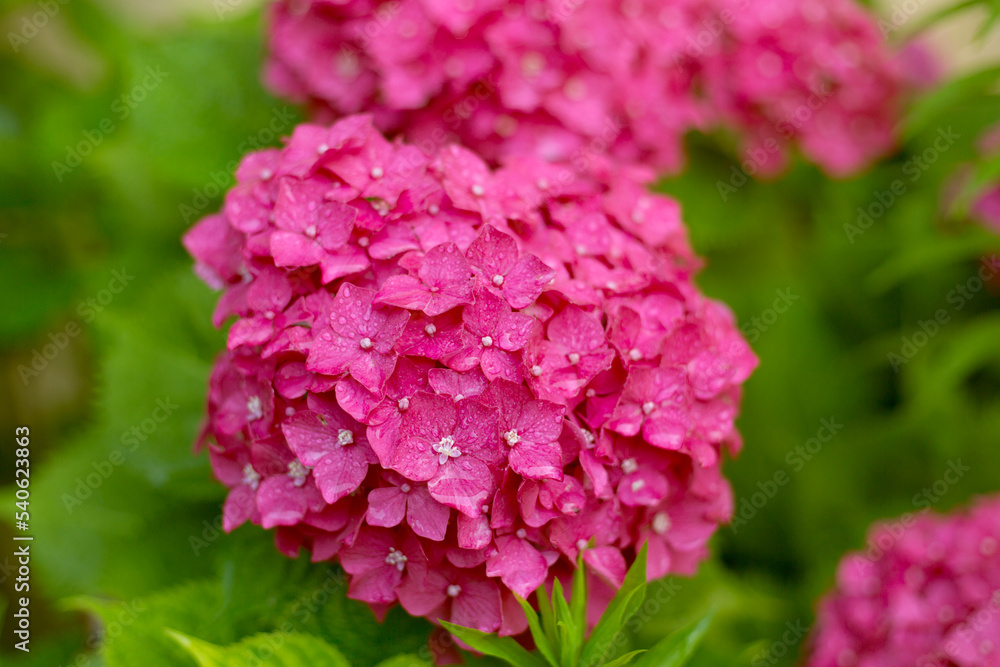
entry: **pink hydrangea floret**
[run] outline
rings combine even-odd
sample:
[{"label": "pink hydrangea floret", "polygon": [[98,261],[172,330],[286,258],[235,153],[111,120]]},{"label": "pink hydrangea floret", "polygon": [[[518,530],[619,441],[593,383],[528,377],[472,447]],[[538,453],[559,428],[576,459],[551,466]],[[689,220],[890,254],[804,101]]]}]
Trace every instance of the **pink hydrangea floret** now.
[{"label": "pink hydrangea floret", "polygon": [[757,363],[727,308],[702,296],[691,281],[697,267],[674,201],[645,191],[650,174],[622,168],[599,179],[534,157],[511,161],[495,171],[466,149],[448,145],[432,157],[377,132],[371,116],[350,116],[330,127],[300,125],[283,148],[252,153],[243,160],[222,211],[199,222],[183,239],[202,277],[223,290],[214,321],[231,320],[227,352],[218,360],[210,381],[207,422],[202,435],[216,475],[230,489],[223,512],[227,532],[248,521],[276,531],[277,546],[290,557],[307,548],[315,561],[338,560],[350,577],[349,594],[381,613],[397,602],[414,614],[507,634],[522,633],[527,622],[512,594],[529,597],[542,583],[569,577],[581,552],[596,590],[614,591],[641,544],[649,543],[649,577],[694,572],[716,527],[732,515],[732,492],[720,472],[723,453],[741,447],[734,425],[742,385]]},{"label": "pink hydrangea floret", "polygon": [[321,121],[352,113],[373,112],[380,130],[401,135],[431,155],[448,141],[459,141],[492,162],[528,153],[586,168],[609,149],[617,159],[674,171],[683,164],[683,136],[690,130],[736,129],[750,173],[773,173],[784,165],[790,145],[796,145],[812,160],[838,176],[855,171],[892,148],[900,98],[910,86],[905,65],[889,49],[873,16],[850,0],[679,0],[498,1],[494,0],[280,0],[270,11],[270,55],[264,76],[273,91],[297,101],[311,103]]},{"label": "pink hydrangea floret", "polygon": [[869,534],[867,551],[847,555],[838,567],[836,589],[821,602],[807,662],[808,667],[1000,667],[1000,558],[997,551],[1000,538],[1000,497],[982,498],[969,509],[948,515],[912,514],[875,526]]}]

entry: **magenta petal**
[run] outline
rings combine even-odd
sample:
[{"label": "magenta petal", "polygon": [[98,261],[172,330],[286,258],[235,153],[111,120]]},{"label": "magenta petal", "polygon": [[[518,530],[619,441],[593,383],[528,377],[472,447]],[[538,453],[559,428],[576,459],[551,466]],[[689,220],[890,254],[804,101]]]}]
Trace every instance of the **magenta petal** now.
[{"label": "magenta petal", "polygon": [[498,553],[487,560],[487,575],[492,576],[499,576],[505,585],[523,598],[527,597],[544,582],[548,569],[545,559],[532,545],[525,540],[512,536],[497,538]]},{"label": "magenta petal", "polygon": [[399,602],[408,613],[415,616],[425,616],[442,605],[448,599],[447,592],[449,582],[444,575],[436,571],[422,571],[418,573],[412,567],[408,569],[407,576],[397,590]]},{"label": "magenta petal", "polygon": [[466,627],[477,629],[483,632],[495,632],[500,626],[502,621],[501,600],[499,589],[493,581],[480,581],[472,580],[463,583],[461,592],[455,599],[452,605],[451,622]]},{"label": "magenta petal", "polygon": [[368,496],[368,506],[366,514],[366,522],[373,526],[394,527],[401,522],[406,512],[407,496],[397,486],[373,489]]},{"label": "magenta petal", "polygon": [[492,476],[486,465],[471,456],[463,455],[449,461],[441,467],[428,485],[431,495],[440,502],[461,512],[470,517],[476,517],[482,513],[482,507],[487,501],[493,489]]},{"label": "magenta petal", "polygon": [[350,375],[372,393],[380,394],[389,378],[394,370],[397,358],[395,354],[388,355],[377,352],[373,350],[369,350],[355,357],[349,367]]},{"label": "magenta petal", "polygon": [[687,436],[691,423],[689,416],[679,410],[660,409],[648,418],[643,426],[642,431],[644,438],[651,444],[666,449],[679,450]]},{"label": "magenta petal", "polygon": [[399,443],[391,457],[391,468],[409,479],[420,482],[430,480],[438,470],[438,455],[431,448],[431,443],[421,438],[410,438]]},{"label": "magenta petal", "polygon": [[296,413],[282,423],[282,431],[290,448],[304,465],[310,467],[315,466],[322,458],[338,447],[337,438],[338,434],[334,429],[323,423],[322,417],[318,413],[307,410],[303,410]]},{"label": "magenta petal", "polygon": [[625,559],[617,548],[607,546],[584,549],[583,554],[584,560],[591,569],[616,588],[622,585],[626,572],[626,566]]},{"label": "magenta petal", "polygon": [[347,597],[373,604],[388,604],[396,601],[396,588],[402,579],[402,573],[394,567],[385,566],[352,577],[348,589]]},{"label": "magenta petal", "polygon": [[481,550],[486,548],[492,541],[493,534],[489,524],[488,514],[481,514],[473,519],[463,514],[459,514],[457,524],[457,539],[459,547],[464,550]]},{"label": "magenta petal", "polygon": [[380,397],[368,390],[353,378],[347,378],[338,382],[336,388],[336,396],[338,404],[346,412],[359,422],[366,423],[369,415],[380,402]]},{"label": "magenta petal", "polygon": [[316,483],[326,501],[331,504],[351,493],[357,489],[365,479],[368,469],[368,463],[363,453],[351,450],[357,450],[361,445],[348,445],[337,447],[319,462],[315,467],[313,472]]},{"label": "magenta petal", "polygon": [[408,494],[406,519],[409,525],[418,536],[438,542],[444,540],[447,531],[451,509],[433,499],[425,487],[415,487]]},{"label": "magenta petal", "polygon": [[248,486],[241,484],[231,490],[226,499],[223,508],[223,528],[226,532],[230,532],[250,519],[256,510],[255,491]]},{"label": "magenta petal", "polygon": [[509,457],[509,462],[512,469],[519,474],[529,479],[548,479],[561,480],[563,476],[562,465],[562,453],[558,442],[536,443],[525,440],[512,447]]},{"label": "magenta petal", "polygon": [[556,277],[556,272],[533,255],[526,255],[506,274],[502,289],[502,293],[512,308],[519,309],[527,307],[537,299],[545,288]]},{"label": "magenta petal", "polygon": [[286,475],[276,475],[260,481],[257,494],[257,504],[261,514],[261,524],[266,530],[281,525],[296,525],[306,513],[308,508],[306,494],[301,487],[296,487],[294,480]]},{"label": "magenta petal", "polygon": [[416,277],[405,275],[396,275],[388,278],[375,297],[375,303],[395,306],[412,310],[422,310],[430,298],[430,293],[425,285]]}]

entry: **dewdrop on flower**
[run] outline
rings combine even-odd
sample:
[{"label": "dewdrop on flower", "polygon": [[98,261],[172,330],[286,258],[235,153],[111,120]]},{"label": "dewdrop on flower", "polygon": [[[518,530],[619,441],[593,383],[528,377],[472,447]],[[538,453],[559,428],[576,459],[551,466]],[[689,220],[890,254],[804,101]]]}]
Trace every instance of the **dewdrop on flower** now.
[{"label": "dewdrop on flower", "polygon": [[[277,546],[291,557],[306,548],[316,561],[338,560],[350,577],[348,594],[381,613],[397,602],[412,614],[506,634],[521,633],[527,623],[511,594],[527,597],[540,585],[571,573],[582,547],[594,586],[617,587],[641,544],[649,544],[649,576],[692,572],[706,555],[706,540],[732,513],[732,492],[720,472],[722,454],[741,447],[734,423],[743,383],[757,363],[727,308],[702,296],[691,281],[698,264],[690,249],[676,202],[646,192],[643,172],[623,168],[601,180],[530,156],[492,170],[471,151],[449,145],[428,158],[417,148],[382,138],[370,116],[351,116],[330,127],[301,125],[283,148],[252,153],[243,160],[222,211],[204,218],[183,239],[201,275],[224,288],[213,320],[231,322],[227,345],[210,378],[207,422],[202,435],[217,478],[230,489],[223,512],[226,531],[248,521],[275,530]],[[631,215],[642,200],[643,224]]]}]

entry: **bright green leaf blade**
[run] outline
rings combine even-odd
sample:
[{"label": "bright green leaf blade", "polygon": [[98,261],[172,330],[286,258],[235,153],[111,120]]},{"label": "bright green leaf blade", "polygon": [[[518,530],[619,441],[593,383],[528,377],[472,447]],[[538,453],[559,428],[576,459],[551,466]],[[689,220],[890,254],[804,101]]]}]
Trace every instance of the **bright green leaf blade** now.
[{"label": "bright green leaf blade", "polygon": [[634,667],[680,667],[685,664],[699,644],[711,623],[714,616],[714,610],[702,618],[688,624],[658,643],[634,663]]},{"label": "bright green leaf blade", "polygon": [[555,611],[556,621],[560,631],[558,644],[560,656],[560,663],[565,667],[574,667],[582,644],[585,629],[577,627],[570,611],[561,582],[557,579],[553,583],[552,603]]},{"label": "bright green leaf blade", "polygon": [[349,663],[338,650],[321,639],[308,635],[282,633],[260,634],[227,647],[218,646],[167,628],[166,633],[173,639],[198,662],[199,667],[244,667],[252,660],[262,667],[312,667],[316,665],[327,667],[350,667]]},{"label": "bright green leaf blade", "polygon": [[621,587],[613,598],[592,632],[589,640],[584,647],[580,657],[581,662],[585,665],[600,666],[603,660],[602,655],[611,645],[613,639],[621,630],[626,622],[641,605],[645,595],[646,577],[647,546],[644,544],[632,566],[628,571]]},{"label": "bright green leaf blade", "polygon": [[634,658],[645,653],[645,650],[636,650],[622,656],[604,664],[604,667],[618,667],[630,664]]},{"label": "bright green leaf blade", "polygon": [[558,667],[559,662],[551,642],[542,627],[537,613],[526,600],[515,594],[515,598],[521,606],[525,613],[528,621],[530,632],[539,651],[553,667]]},{"label": "bright green leaf blade", "polygon": [[548,591],[544,584],[536,591],[536,595],[542,627],[551,641],[555,643],[557,636],[555,617]]},{"label": "bright green leaf blade", "polygon": [[514,640],[509,637],[500,637],[496,635],[442,621],[443,626],[456,637],[475,650],[487,655],[501,659],[516,667],[547,667],[545,662],[536,656],[530,653]]}]

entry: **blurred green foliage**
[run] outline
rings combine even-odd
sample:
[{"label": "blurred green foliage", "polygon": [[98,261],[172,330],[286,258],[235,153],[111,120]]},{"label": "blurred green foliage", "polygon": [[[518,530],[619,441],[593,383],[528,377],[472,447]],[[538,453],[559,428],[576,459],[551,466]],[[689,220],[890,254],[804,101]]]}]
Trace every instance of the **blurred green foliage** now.
[{"label": "blurred green foliage", "polygon": [[[397,611],[381,626],[363,606],[344,600],[341,583],[306,615],[301,606],[340,576],[328,565],[286,560],[273,549],[270,535],[251,527],[223,536],[217,528],[223,489],[212,481],[205,456],[192,456],[191,442],[200,421],[208,370],[225,337],[208,324],[215,296],[194,277],[178,239],[198,215],[217,208],[235,162],[251,143],[276,144],[273,128],[288,132],[297,113],[264,94],[257,78],[263,51],[259,11],[225,22],[209,16],[139,29],[103,3],[75,0],[60,7],[50,26],[22,46],[0,50],[0,283],[4,288],[0,334],[2,432],[27,423],[32,429],[33,638],[31,655],[13,654],[10,620],[5,618],[0,654],[4,665],[176,665],[225,664],[227,652],[257,646],[276,630],[310,635],[288,651],[343,652],[353,665],[374,665],[398,652],[419,653],[429,627]],[[752,180],[721,193],[719,183],[739,183],[740,157],[725,137],[690,137],[690,167],[661,187],[681,199],[696,248],[708,260],[700,285],[733,308],[763,363],[746,387],[741,421],[746,450],[726,468],[736,493],[738,520],[714,539],[715,556],[693,580],[673,578],[654,585],[630,626],[630,647],[646,647],[714,605],[719,613],[693,665],[790,665],[806,640],[816,597],[832,584],[836,563],[846,550],[862,548],[871,521],[929,507],[941,511],[1000,487],[994,452],[1000,431],[1000,275],[976,282],[980,265],[1000,250],[1000,241],[950,206],[962,170],[980,174],[975,139],[1000,116],[996,71],[957,82],[914,104],[898,152],[856,178],[836,182],[798,160],[775,182]],[[35,3],[0,1],[6,34]],[[11,507],[13,467],[0,464],[0,506]],[[5,550],[0,556],[0,599],[14,596]],[[1,460],[13,461],[13,438],[1,439]],[[172,407],[162,424],[150,419],[159,402]],[[950,466],[963,471],[955,484],[944,481]],[[10,544],[10,526],[1,523],[0,544]]]}]

